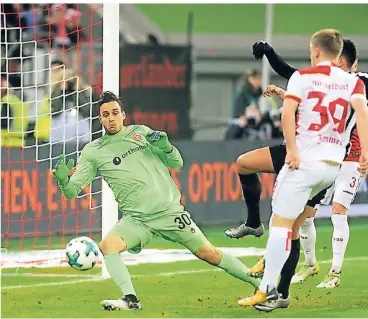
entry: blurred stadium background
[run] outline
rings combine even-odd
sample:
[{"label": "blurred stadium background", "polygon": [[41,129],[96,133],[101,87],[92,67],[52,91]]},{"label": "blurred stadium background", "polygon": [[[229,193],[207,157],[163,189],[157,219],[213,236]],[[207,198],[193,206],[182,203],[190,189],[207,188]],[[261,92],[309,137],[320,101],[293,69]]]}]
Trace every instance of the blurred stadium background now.
[{"label": "blurred stadium background", "polygon": [[[269,69],[268,64],[254,59],[251,47],[256,40],[268,39],[274,48],[287,62],[296,67],[309,66],[309,37],[317,30],[330,27],[339,29],[345,37],[354,41],[358,47],[360,71],[368,71],[368,30],[365,22],[368,12],[367,4],[212,4],[120,4],[119,40],[119,90],[125,104],[130,124],[144,124],[167,132],[183,154],[185,166],[182,171],[173,171],[172,175],[183,193],[183,202],[200,226],[217,226],[217,237],[227,225],[234,225],[243,220],[245,213],[241,191],[234,162],[238,155],[251,149],[280,142],[280,101],[276,99],[263,99],[260,93],[266,84],[274,84],[285,87],[287,82]],[[101,236],[101,219],[102,209],[101,180],[97,179],[77,200],[67,201],[62,197],[49,171],[56,157],[62,152],[75,159],[84,144],[102,135],[94,104],[102,90],[103,68],[103,27],[103,4],[14,4],[1,4],[1,197],[1,235],[3,255],[2,268],[42,265],[42,258],[31,254],[22,259],[17,255],[11,255],[13,251],[46,250],[50,248],[62,248],[70,238],[80,235],[88,235],[98,240]],[[358,218],[368,216],[368,178],[361,182],[359,193],[351,210],[351,216]],[[266,224],[271,213],[270,206],[274,177],[270,174],[262,174],[262,219]],[[330,207],[324,207],[318,217],[330,218]],[[241,115],[234,111],[240,107]]]}]

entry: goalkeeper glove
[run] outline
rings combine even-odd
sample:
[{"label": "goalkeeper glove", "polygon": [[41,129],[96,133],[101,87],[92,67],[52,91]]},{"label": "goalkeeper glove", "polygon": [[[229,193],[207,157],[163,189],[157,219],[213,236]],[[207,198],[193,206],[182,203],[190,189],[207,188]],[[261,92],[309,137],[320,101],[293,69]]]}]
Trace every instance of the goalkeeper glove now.
[{"label": "goalkeeper glove", "polygon": [[70,159],[66,165],[65,162],[65,157],[62,153],[59,158],[57,162],[52,170],[52,174],[55,176],[58,181],[60,185],[66,185],[69,179],[69,174],[72,169],[73,169],[74,165],[74,159]]},{"label": "goalkeeper glove", "polygon": [[159,148],[165,152],[165,153],[169,153],[173,150],[173,146],[171,144],[168,139],[167,133],[165,132],[155,131],[147,135],[147,141],[152,145]]},{"label": "goalkeeper glove", "polygon": [[257,42],[253,44],[253,54],[256,59],[262,59],[265,53],[272,50],[272,46],[267,43],[269,42],[263,41],[257,41]]}]

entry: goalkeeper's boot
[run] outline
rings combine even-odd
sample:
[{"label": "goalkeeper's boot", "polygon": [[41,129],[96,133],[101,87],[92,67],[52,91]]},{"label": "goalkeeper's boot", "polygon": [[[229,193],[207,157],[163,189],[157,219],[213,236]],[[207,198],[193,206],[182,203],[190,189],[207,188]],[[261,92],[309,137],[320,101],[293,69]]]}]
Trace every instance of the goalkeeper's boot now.
[{"label": "goalkeeper's boot", "polygon": [[341,272],[335,272],[333,271],[329,273],[328,274],[323,280],[320,284],[317,285],[317,288],[335,288],[339,286],[340,284],[340,280]]},{"label": "goalkeeper's boot", "polygon": [[255,305],[255,309],[262,311],[269,312],[270,312],[276,309],[283,308],[288,308],[288,307],[290,304],[290,295],[285,299],[284,300],[281,296],[276,300],[268,300],[262,303]]},{"label": "goalkeeper's boot", "polygon": [[126,310],[138,310],[142,309],[142,307],[139,301],[135,295],[127,295],[122,298],[117,300],[105,300],[101,301],[101,305],[105,311],[106,310],[110,311],[117,310],[121,310],[119,309]]},{"label": "goalkeeper's boot", "polygon": [[261,292],[263,291],[258,290],[251,296],[246,298],[240,299],[238,302],[239,305],[245,307],[254,306],[258,304],[263,303],[269,300],[277,300],[279,297],[278,293],[275,287],[271,290],[269,292],[267,288],[267,293]]},{"label": "goalkeeper's boot", "polygon": [[246,236],[251,235],[255,236],[256,237],[261,237],[264,233],[264,225],[262,224],[258,227],[257,228],[253,228],[248,226],[244,223],[242,223],[242,224],[236,227],[226,230],[225,229],[225,233],[228,237],[233,238],[239,239]]},{"label": "goalkeeper's boot", "polygon": [[291,284],[295,284],[304,282],[308,277],[313,276],[319,273],[320,269],[320,267],[318,263],[316,263],[316,264],[312,266],[304,265],[301,268],[293,277],[291,281]]},{"label": "goalkeeper's boot", "polygon": [[258,278],[262,278],[263,276],[264,271],[265,267],[265,260],[263,256],[253,267],[248,270],[248,274],[253,277]]}]

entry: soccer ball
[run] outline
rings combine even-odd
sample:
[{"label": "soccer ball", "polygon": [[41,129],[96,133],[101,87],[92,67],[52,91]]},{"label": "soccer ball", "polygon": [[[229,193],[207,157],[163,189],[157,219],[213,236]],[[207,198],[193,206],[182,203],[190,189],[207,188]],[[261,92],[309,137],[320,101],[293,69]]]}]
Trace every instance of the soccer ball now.
[{"label": "soccer ball", "polygon": [[66,258],[69,265],[73,268],[82,271],[88,270],[93,268],[98,260],[98,251],[97,244],[89,237],[84,236],[82,237],[78,237],[73,239],[67,244],[66,249]]}]

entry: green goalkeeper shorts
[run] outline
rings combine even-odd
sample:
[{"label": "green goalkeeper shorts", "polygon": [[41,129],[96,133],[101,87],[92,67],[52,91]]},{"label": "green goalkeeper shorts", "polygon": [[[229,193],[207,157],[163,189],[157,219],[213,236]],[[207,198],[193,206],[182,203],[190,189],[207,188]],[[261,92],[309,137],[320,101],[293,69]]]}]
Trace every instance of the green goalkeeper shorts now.
[{"label": "green goalkeeper shorts", "polygon": [[127,250],[131,253],[139,253],[145,245],[147,245],[156,235],[170,241],[181,244],[187,248],[193,253],[209,241],[207,239],[199,228],[191,218],[190,213],[183,211],[162,215],[154,215],[147,220],[143,221],[128,215],[122,217],[117,224],[113,227],[109,233],[121,237],[127,243]]}]

